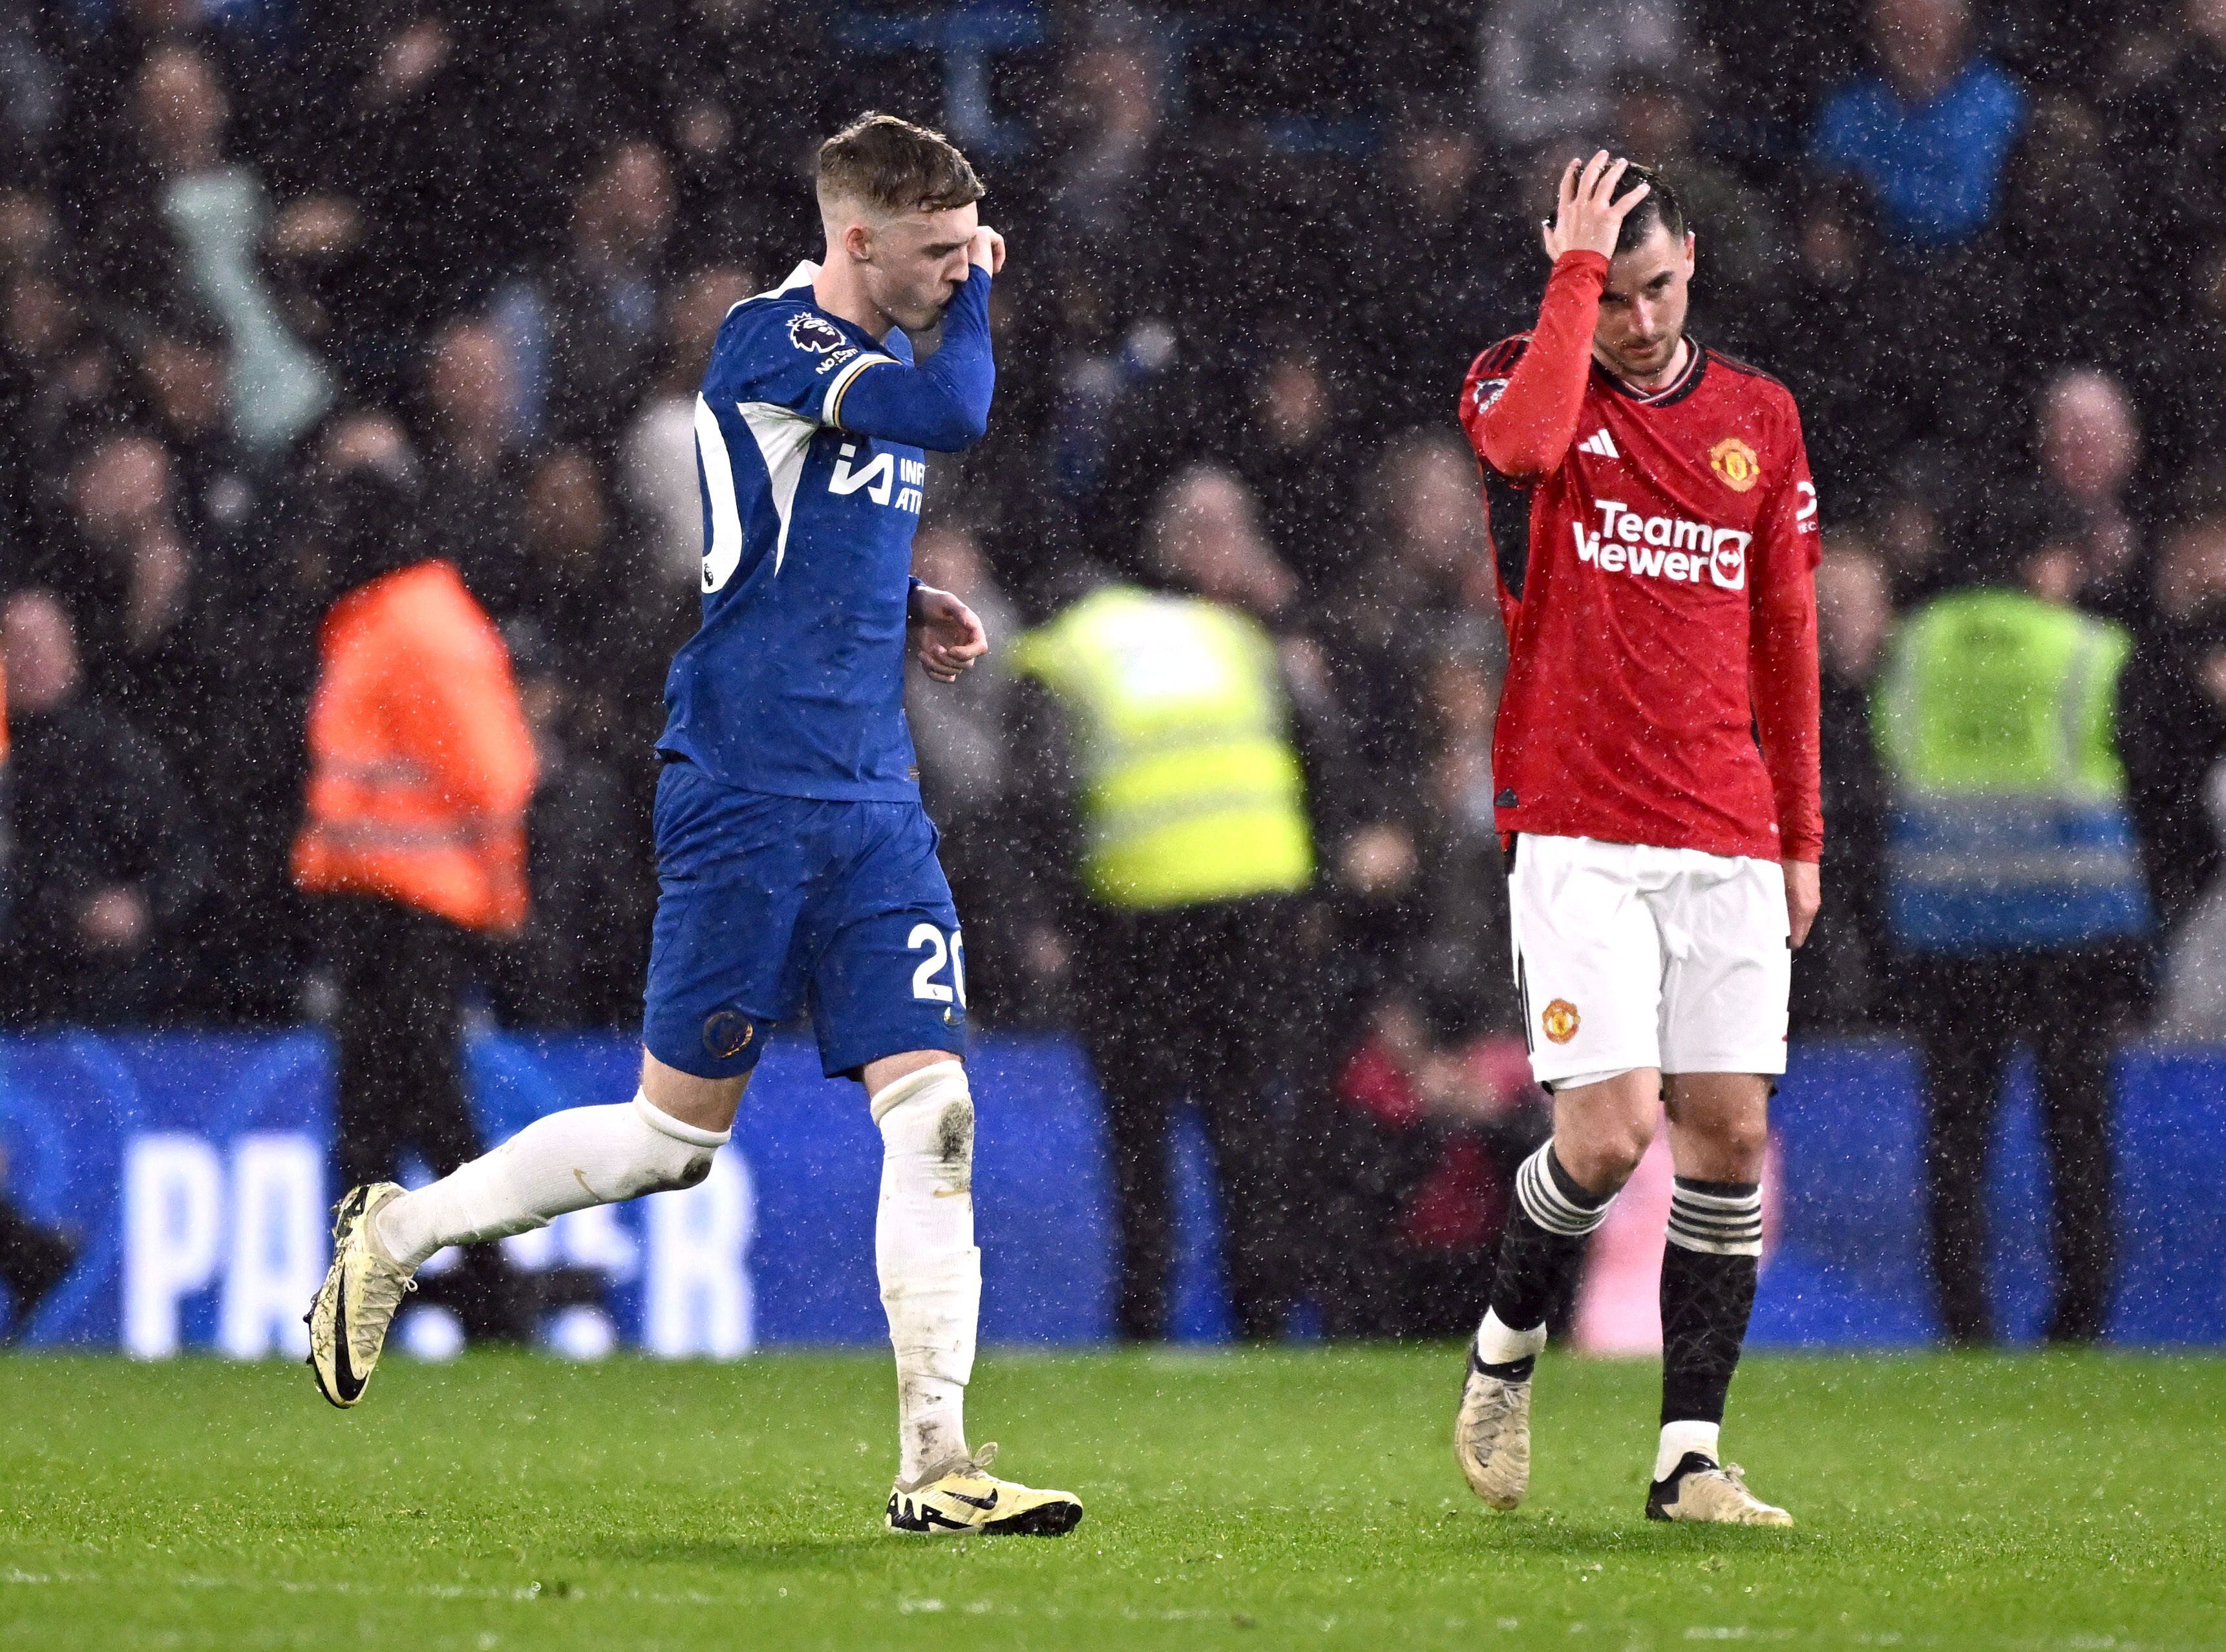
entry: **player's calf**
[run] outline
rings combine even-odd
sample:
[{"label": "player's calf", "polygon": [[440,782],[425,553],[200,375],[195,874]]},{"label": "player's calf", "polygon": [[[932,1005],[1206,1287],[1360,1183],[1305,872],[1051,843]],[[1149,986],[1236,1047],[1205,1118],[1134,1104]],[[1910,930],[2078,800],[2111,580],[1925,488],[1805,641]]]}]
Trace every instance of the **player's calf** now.
[{"label": "player's calf", "polygon": [[536,1229],[569,1211],[696,1185],[709,1175],[715,1150],[730,1139],[731,1131],[708,1131],[674,1120],[639,1093],[631,1103],[565,1109],[537,1120],[491,1152],[424,1188],[403,1195],[381,1210],[378,1218],[381,1242],[398,1261],[412,1270],[444,1247],[504,1237]]},{"label": "player's calf", "polygon": [[995,1445],[970,1452],[964,1444],[964,1393],[974,1360],[981,1286],[980,1254],[973,1242],[972,1179],[975,1110],[964,1067],[955,1060],[938,1060],[885,1083],[871,1097],[869,1109],[884,1139],[884,1162],[875,1237],[876,1266],[898,1369],[901,1465],[884,1515],[889,1530],[913,1534],[1064,1535],[1082,1518],[1082,1505],[1071,1493],[1036,1490],[989,1475]]},{"label": "player's calf", "polygon": [[1454,1439],[1456,1457],[1466,1481],[1479,1497],[1496,1509],[1512,1509],[1527,1492],[1530,1464],[1530,1395],[1536,1357],[1545,1344],[1548,1312],[1572,1288],[1588,1236],[1604,1219],[1613,1194],[1594,1194],[1569,1173],[1550,1142],[1525,1160],[1516,1175],[1516,1197],[1503,1237],[1490,1306],[1472,1344]]},{"label": "player's calf", "polygon": [[1676,1177],[1659,1291],[1663,1342],[1662,1428],[1648,1505],[1649,1517],[1766,1524],[1788,1523],[1783,1513],[1750,1496],[1734,1470],[1720,1470],[1719,1432],[1755,1298],[1762,1229],[1760,1184],[1705,1180]]},{"label": "player's calf", "polygon": [[875,1232],[876,1270],[897,1366],[900,1437],[900,1484],[922,1484],[931,1465],[966,1458],[963,1405],[975,1356],[981,1287],[980,1252],[974,1243],[972,1179],[975,1111],[964,1066],[947,1059],[900,1077],[872,1095],[869,1109],[884,1140],[884,1160]]},{"label": "player's calf", "polygon": [[414,1193],[387,1182],[353,1189],[336,1208],[334,1262],[306,1318],[311,1331],[311,1363],[320,1390],[336,1407],[353,1407],[360,1398],[394,1317],[423,1261],[448,1245],[487,1241],[539,1228],[565,1212],[700,1183],[709,1174],[712,1155],[731,1133],[704,1131],[673,1120],[639,1095],[631,1104],[568,1109],[540,1119],[488,1153]]}]

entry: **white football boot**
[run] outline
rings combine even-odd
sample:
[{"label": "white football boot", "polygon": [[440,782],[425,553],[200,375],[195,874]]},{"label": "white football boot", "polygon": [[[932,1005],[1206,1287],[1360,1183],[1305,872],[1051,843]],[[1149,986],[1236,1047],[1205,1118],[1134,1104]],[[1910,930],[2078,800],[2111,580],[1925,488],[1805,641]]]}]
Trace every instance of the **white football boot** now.
[{"label": "white football boot", "polygon": [[1517,1382],[1494,1376],[1482,1369],[1472,1343],[1468,1351],[1467,1373],[1453,1437],[1455,1457],[1470,1487],[1488,1505],[1501,1511],[1516,1509],[1526,1496],[1530,1469],[1530,1416],[1531,1382],[1528,1378]]},{"label": "white football boot", "polygon": [[1669,1477],[1650,1485],[1645,1512],[1649,1520],[1789,1528],[1794,1523],[1788,1511],[1760,1501],[1745,1486],[1742,1470],[1736,1464],[1721,1466],[1701,1452],[1688,1452]]}]

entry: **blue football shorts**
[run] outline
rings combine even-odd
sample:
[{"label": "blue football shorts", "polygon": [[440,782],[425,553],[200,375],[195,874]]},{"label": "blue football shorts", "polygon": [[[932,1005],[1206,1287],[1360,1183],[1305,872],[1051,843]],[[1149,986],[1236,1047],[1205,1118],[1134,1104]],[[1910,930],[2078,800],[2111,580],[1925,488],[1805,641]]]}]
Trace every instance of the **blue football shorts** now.
[{"label": "blue football shorts", "polygon": [[809,1009],[826,1074],[855,1076],[868,1062],[916,1050],[965,1051],[963,940],[949,885],[937,857],[938,834],[918,801],[830,801],[768,794],[722,786],[689,761],[670,761],[659,778],[653,817],[660,886],[646,994],[644,1045],[660,1062],[703,1077],[731,1077],[753,1070],[771,1027]]}]

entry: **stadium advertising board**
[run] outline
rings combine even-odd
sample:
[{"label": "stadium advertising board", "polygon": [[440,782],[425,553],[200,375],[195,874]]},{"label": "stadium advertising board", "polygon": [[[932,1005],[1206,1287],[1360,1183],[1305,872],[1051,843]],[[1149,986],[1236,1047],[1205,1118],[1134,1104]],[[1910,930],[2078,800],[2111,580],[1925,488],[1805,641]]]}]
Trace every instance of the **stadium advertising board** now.
[{"label": "stadium advertising board", "polygon": [[[24,1328],[29,1345],[117,1348],[144,1358],[188,1352],[301,1357],[303,1310],[328,1260],[331,1059],[321,1035],[118,1034],[72,1032],[0,1038],[0,1153],[8,1196],[39,1221],[67,1224],[85,1247],[77,1268]],[[572,1214],[505,1243],[524,1270],[567,1269],[589,1288],[543,1321],[552,1349],[583,1358],[626,1346],[667,1357],[733,1357],[766,1344],[885,1343],[871,1252],[880,1145],[853,1086],[824,1080],[808,1045],[783,1039],[768,1049],[728,1149],[702,1186]],[[1924,1275],[1919,1118],[1907,1052],[1881,1040],[1814,1043],[1800,1048],[1774,1113],[1780,1180],[1753,1326],[1758,1346],[1902,1346],[1926,1342],[1936,1329]],[[997,1287],[985,1297],[983,1337],[989,1343],[1085,1345],[1111,1335],[1110,1184],[1096,1097],[1078,1052],[1062,1038],[983,1039],[972,1058],[984,1109],[976,1175],[981,1231]],[[2122,1259],[2112,1337],[2135,1345],[2226,1344],[2226,1215],[2205,1195],[2226,1179],[2226,1053],[2136,1049],[2119,1064],[2118,1155],[2144,1173],[2120,1178]],[[629,1092],[636,1048],[619,1036],[491,1034],[472,1040],[471,1085],[490,1141],[544,1113]],[[2005,1327],[2031,1336],[2045,1315],[2048,1287],[2045,1176],[2026,1075],[2017,1071],[1994,1153],[1993,1287]],[[1179,1129],[1177,1334],[1195,1340],[1227,1335],[1202,1140]],[[426,1306],[404,1318],[403,1347],[436,1357],[456,1344],[454,1317]],[[1644,1278],[1615,1287],[1650,1297]]]}]

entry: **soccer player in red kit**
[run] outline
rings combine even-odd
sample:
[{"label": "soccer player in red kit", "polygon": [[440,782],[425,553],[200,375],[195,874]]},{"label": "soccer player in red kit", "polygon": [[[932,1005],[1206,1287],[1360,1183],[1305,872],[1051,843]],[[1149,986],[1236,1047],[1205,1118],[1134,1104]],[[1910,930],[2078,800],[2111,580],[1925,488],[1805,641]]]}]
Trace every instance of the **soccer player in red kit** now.
[{"label": "soccer player in red kit", "polygon": [[1768,1097],[1784,1067],[1790,950],[1804,938],[1819,899],[1818,683],[1813,575],[1818,506],[1792,397],[1775,378],[1710,350],[1684,330],[1695,244],[1673,191],[1657,175],[1601,154],[1568,168],[1543,242],[1553,264],[1535,330],[1485,349],[1469,371],[1460,413],[1489,485],[1528,493],[1528,508],[1491,512],[1510,656],[1494,740],[1497,823],[1509,848],[1514,957],[1536,1077],[1554,1092],[1554,1139],[1522,1166],[1487,1311],[1470,1352],[1455,1450],[1472,1487],[1492,1507],[1513,1509],[1528,1490],[1530,1383],[1549,1304],[1569,1289],[1588,1235],[1646,1151],[1665,1105],[1676,1173],[1660,1296],[1664,1341],[1662,1435],[1645,1512],[1653,1519],[1790,1525],[1721,1460],[1718,1431],[1755,1295]]}]

